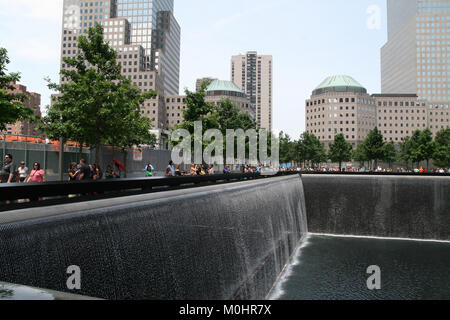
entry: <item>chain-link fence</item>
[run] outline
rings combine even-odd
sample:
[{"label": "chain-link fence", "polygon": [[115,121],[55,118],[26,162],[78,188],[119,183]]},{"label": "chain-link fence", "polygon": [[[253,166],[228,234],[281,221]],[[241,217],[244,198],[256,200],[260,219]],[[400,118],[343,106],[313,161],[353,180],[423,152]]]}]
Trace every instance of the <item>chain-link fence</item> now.
[{"label": "chain-link fence", "polygon": [[[48,181],[57,180],[59,175],[59,142],[53,141],[40,137],[0,134],[0,142],[1,162],[6,154],[12,154],[15,165],[18,167],[21,161],[25,161],[27,167],[31,170],[33,162],[38,162],[45,171]],[[108,165],[114,166],[113,159],[120,161],[127,167],[127,177],[144,177],[146,164],[151,163],[159,175],[164,173],[171,158],[171,152],[167,150],[155,150],[147,147],[129,150],[128,153],[123,153],[120,148],[106,147],[102,147],[99,153],[99,163],[101,170],[105,171]],[[70,145],[64,145],[63,166],[64,179],[68,179],[68,171],[72,162],[79,163],[80,158],[84,158],[87,162],[91,164],[95,162],[95,149],[84,148],[81,154],[75,144],[71,143]]]}]

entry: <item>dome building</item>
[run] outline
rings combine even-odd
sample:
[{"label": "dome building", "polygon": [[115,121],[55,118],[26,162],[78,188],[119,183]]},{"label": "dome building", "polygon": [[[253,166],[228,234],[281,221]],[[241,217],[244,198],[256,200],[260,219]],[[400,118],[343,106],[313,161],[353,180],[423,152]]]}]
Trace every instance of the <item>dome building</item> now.
[{"label": "dome building", "polygon": [[249,97],[231,81],[215,80],[210,84],[206,90],[206,94],[205,101],[215,103],[217,106],[223,99],[228,99],[237,106],[243,112],[247,112],[254,120],[256,116],[256,110],[254,105],[250,101]]},{"label": "dome building", "polygon": [[335,136],[342,133],[346,139],[355,147],[365,139],[370,131],[376,127],[376,116],[377,112],[376,108],[375,99],[369,95],[364,87],[350,76],[342,75],[327,77],[312,93],[311,98],[306,101],[306,131],[313,134],[328,148],[330,142],[334,141]]}]

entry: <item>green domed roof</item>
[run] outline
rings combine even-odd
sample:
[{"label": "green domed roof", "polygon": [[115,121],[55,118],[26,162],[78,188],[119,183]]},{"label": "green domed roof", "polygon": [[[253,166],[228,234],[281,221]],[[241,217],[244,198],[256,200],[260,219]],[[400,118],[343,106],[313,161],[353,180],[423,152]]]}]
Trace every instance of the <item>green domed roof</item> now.
[{"label": "green domed roof", "polygon": [[363,93],[367,93],[367,90],[363,86],[350,76],[342,75],[332,76],[327,78],[313,91],[313,95],[317,95],[328,92],[350,92]]},{"label": "green domed roof", "polygon": [[210,84],[206,90],[206,92],[217,91],[222,91],[235,92],[239,93],[244,94],[244,92],[236,86],[233,82],[229,81],[215,80]]}]

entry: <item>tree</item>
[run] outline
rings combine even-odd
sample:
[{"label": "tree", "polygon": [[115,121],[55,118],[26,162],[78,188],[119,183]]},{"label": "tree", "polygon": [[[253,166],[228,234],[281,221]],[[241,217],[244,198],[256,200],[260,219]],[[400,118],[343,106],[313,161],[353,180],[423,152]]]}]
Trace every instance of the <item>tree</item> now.
[{"label": "tree", "polygon": [[412,144],[411,137],[405,137],[401,143],[400,144],[400,149],[399,158],[407,163],[406,164],[407,170],[409,167],[409,162],[411,162],[412,156],[411,158],[412,148]]},{"label": "tree", "polygon": [[[195,122],[202,122],[202,136],[207,130],[212,129],[219,128],[219,121],[215,112],[215,108],[214,104],[205,101],[206,91],[206,84],[203,83],[200,90],[196,92],[192,92],[187,89],[185,91],[186,99],[185,97],[186,108],[183,112],[184,122],[174,127],[174,130],[181,129],[187,130],[191,136],[191,142],[192,152],[194,152],[194,140]],[[172,146],[177,146],[179,142],[171,140],[170,142]],[[206,147],[205,144],[203,149]]]},{"label": "tree", "polygon": [[383,150],[383,155],[382,160],[388,163],[389,164],[389,168],[392,168],[392,162],[394,162],[397,158],[397,150],[393,142],[391,140],[391,142],[384,145]]},{"label": "tree", "polygon": [[356,161],[360,162],[362,167],[366,166],[365,165],[365,162],[369,160],[366,154],[365,149],[366,149],[363,141],[362,143],[358,144],[357,148],[354,151],[352,157],[354,161]]},{"label": "tree", "polygon": [[295,148],[296,144],[292,141],[290,136],[282,131],[281,131],[279,135],[280,147],[280,163],[288,163],[295,159]]},{"label": "tree", "polygon": [[[223,150],[226,150],[227,141],[226,140],[227,130],[234,130],[241,129],[245,131],[252,129],[256,130],[256,124],[249,114],[240,110],[238,106],[229,99],[223,99],[217,105],[205,101],[207,82],[203,82],[200,90],[196,92],[192,92],[186,89],[185,94],[186,108],[183,112],[184,120],[182,124],[175,126],[174,130],[181,129],[187,130],[191,136],[191,141],[192,153],[194,150],[194,142],[195,137],[194,132],[195,126],[195,122],[202,122],[202,137],[208,129],[217,129],[222,133],[224,140]],[[208,142],[202,141],[203,151],[213,142]],[[246,153],[248,153],[249,147],[249,142],[246,138]],[[178,145],[179,141],[171,141],[172,146]],[[235,138],[235,156],[238,152],[236,147],[237,141]],[[226,152],[224,152],[224,161],[226,157]]]},{"label": "tree", "polygon": [[415,130],[409,141],[408,149],[409,159],[413,164],[416,163],[418,168],[420,166],[420,162],[424,159],[422,153],[420,149],[421,139],[421,131],[419,130]]},{"label": "tree", "polygon": [[312,134],[306,132],[301,135],[300,142],[301,146],[297,147],[303,152],[303,156],[305,160],[310,162],[312,166],[322,163],[327,161],[327,157],[325,148],[317,137],[313,134]]},{"label": "tree", "polygon": [[433,156],[435,148],[435,144],[433,140],[433,134],[428,128],[426,129],[420,133],[419,139],[418,152],[420,155],[421,161],[426,160],[427,164],[427,169],[429,169],[429,162],[430,160]]},{"label": "tree", "polygon": [[78,39],[78,47],[81,51],[74,58],[64,57],[63,62],[67,65],[67,69],[62,69],[61,74],[65,80],[61,85],[49,82],[49,87],[59,92],[58,96],[54,98],[54,104],[48,109],[48,115],[44,119],[42,129],[50,136],[77,141],[82,147],[84,143],[96,149],[95,163],[98,163],[100,146],[112,141],[117,145],[124,148],[132,144],[149,143],[150,121],[142,117],[140,111],[141,104],[146,100],[157,95],[154,91],[144,93],[128,79],[121,75],[121,67],[117,60],[117,53],[104,40],[102,25],[96,24],[96,26],[89,29],[87,37],[81,35]]},{"label": "tree", "polygon": [[340,134],[336,135],[333,143],[330,143],[330,149],[328,155],[329,159],[333,162],[335,162],[339,163],[339,170],[342,171],[342,162],[346,162],[351,161],[353,148],[351,144],[345,140],[345,138],[343,134]]},{"label": "tree", "polygon": [[377,126],[376,128],[369,132],[368,136],[364,142],[364,150],[367,157],[369,161],[374,161],[374,166],[372,167],[377,167],[378,165],[378,160],[382,159],[383,157],[384,145],[384,139],[382,133],[378,130]]},{"label": "tree", "polygon": [[433,157],[433,161],[434,165],[443,168],[450,168],[450,128],[442,130],[438,132],[435,138],[435,147]]},{"label": "tree", "polygon": [[20,73],[11,73],[7,74],[6,66],[10,63],[6,49],[0,47],[0,124],[0,131],[6,130],[6,125],[15,123],[18,121],[22,121],[26,119],[34,120],[33,110],[24,106],[23,103],[29,98],[24,94],[11,92],[15,88],[11,85],[20,80]]}]

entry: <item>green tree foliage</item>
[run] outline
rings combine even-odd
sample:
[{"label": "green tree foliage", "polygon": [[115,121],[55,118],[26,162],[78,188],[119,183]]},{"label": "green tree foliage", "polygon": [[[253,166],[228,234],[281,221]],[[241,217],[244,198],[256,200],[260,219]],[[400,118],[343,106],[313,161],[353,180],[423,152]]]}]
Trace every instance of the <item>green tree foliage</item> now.
[{"label": "green tree foliage", "polygon": [[19,81],[21,77],[19,73],[7,73],[6,67],[10,62],[6,49],[0,47],[0,120],[0,131],[6,130],[6,125],[15,123],[18,121],[22,121],[26,119],[34,120],[33,110],[24,106],[23,103],[29,98],[24,94],[16,93],[12,93],[11,90],[14,90],[13,83]]},{"label": "green tree foliage", "polygon": [[421,132],[420,130],[416,130],[413,134],[409,140],[408,152],[409,156],[409,160],[414,164],[420,165],[420,163],[423,159],[420,149],[421,137]]},{"label": "green tree foliage", "polygon": [[157,95],[154,91],[144,93],[128,79],[121,75],[121,67],[117,60],[117,53],[104,40],[102,25],[97,25],[89,29],[87,36],[79,36],[77,45],[81,52],[73,58],[68,57],[62,58],[67,67],[61,70],[61,75],[67,80],[60,85],[49,82],[49,87],[59,92],[58,96],[54,97],[54,104],[50,107],[41,127],[50,137],[70,140],[96,148],[96,164],[99,158],[98,152],[101,145],[110,144],[126,149],[132,145],[149,144],[154,141],[154,136],[150,134],[151,126],[150,121],[141,116],[140,108],[144,101]]},{"label": "green tree foliage", "polygon": [[[226,147],[227,143],[226,138],[227,130],[234,130],[241,129],[245,131],[252,129],[256,130],[256,124],[249,114],[240,110],[231,100],[227,99],[220,101],[218,105],[205,101],[207,82],[204,82],[200,90],[196,92],[192,92],[186,89],[185,91],[186,99],[185,97],[186,109],[183,111],[184,119],[183,123],[174,127],[175,130],[180,129],[187,130],[191,136],[191,141],[192,153],[194,150],[194,137],[195,122],[202,122],[202,136],[207,130],[216,129],[222,133],[224,140],[224,158],[226,155]],[[208,142],[202,141],[204,151],[212,142]],[[171,141],[171,146],[176,146],[180,141]],[[249,142],[247,138],[246,143],[247,153],[249,149]],[[235,155],[238,149],[235,146]],[[234,143],[237,144],[237,138]]]},{"label": "green tree foliage", "polygon": [[412,144],[411,137],[405,137],[401,143],[400,142],[400,146],[399,159],[405,161],[407,169],[408,167],[409,169],[409,164],[411,161],[411,152]]},{"label": "green tree foliage", "polygon": [[446,128],[438,132],[435,138],[435,147],[433,157],[433,161],[434,165],[443,168],[450,168],[450,128]]},{"label": "green tree foliage", "polygon": [[378,167],[378,160],[383,159],[384,149],[384,139],[382,133],[376,128],[370,131],[364,143],[364,151],[366,156],[369,161],[374,161],[374,167]]},{"label": "green tree foliage", "polygon": [[299,143],[302,144],[301,150],[302,150],[305,161],[309,161],[313,166],[319,165],[319,164],[327,161],[327,156],[326,151],[324,147],[318,138],[314,134],[306,133],[302,133]]},{"label": "green tree foliage", "polygon": [[382,160],[388,163],[389,164],[389,168],[392,168],[392,163],[397,160],[398,153],[396,148],[393,142],[392,141],[390,142],[385,144],[383,148],[383,155]]},{"label": "green tree foliage", "polygon": [[280,163],[289,163],[292,161],[296,161],[296,151],[297,143],[296,141],[292,141],[290,136],[282,131],[281,131],[279,135],[280,151]]},{"label": "green tree foliage", "polygon": [[351,161],[353,148],[351,144],[345,140],[345,138],[343,134],[339,134],[335,136],[334,142],[330,144],[330,149],[328,154],[328,158],[333,162],[339,163],[339,169],[341,172],[342,168],[342,162],[346,162]]},{"label": "green tree foliage", "polygon": [[366,148],[364,144],[364,142],[360,143],[359,143],[357,147],[354,151],[352,157],[354,161],[356,161],[360,162],[362,167],[366,166],[365,165],[365,162],[369,160],[365,152]]},{"label": "green tree foliage", "polygon": [[419,140],[418,149],[418,153],[420,156],[420,160],[422,161],[426,160],[427,164],[427,169],[429,169],[429,162],[430,160],[433,156],[435,148],[435,144],[433,140],[433,134],[428,128],[426,129],[420,133]]}]

